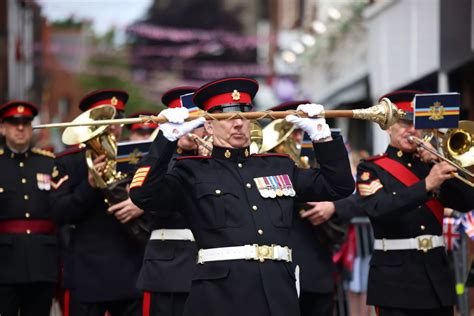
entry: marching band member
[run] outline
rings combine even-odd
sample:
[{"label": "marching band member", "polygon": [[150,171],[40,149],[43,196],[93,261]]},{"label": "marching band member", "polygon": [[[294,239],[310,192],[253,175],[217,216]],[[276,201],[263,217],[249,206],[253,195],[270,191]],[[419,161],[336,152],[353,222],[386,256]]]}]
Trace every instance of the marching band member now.
[{"label": "marching band member", "polygon": [[[249,120],[239,118],[220,121],[214,120],[205,122],[206,131],[213,136],[213,149],[210,157],[185,157],[178,159],[172,169],[166,172],[179,138],[204,123],[204,118],[183,122],[188,116],[188,110],[181,108],[163,110],[160,114],[170,121],[160,125],[160,130],[151,147],[148,157],[142,161],[131,186],[130,194],[135,204],[144,209],[155,209],[170,208],[178,202],[182,205],[179,209],[192,231],[199,250],[190,292],[184,310],[184,315],[296,315],[300,312],[291,253],[288,243],[294,209],[295,196],[304,201],[327,199],[332,200],[344,197],[352,193],[354,184],[346,150],[340,137],[332,140],[329,127],[323,118],[303,118],[288,116],[288,120],[304,130],[311,136],[321,169],[298,169],[286,155],[249,155],[250,137]],[[211,113],[252,110],[252,100],[258,89],[258,82],[248,78],[225,78],[204,85],[195,92],[193,100],[198,107]],[[310,105],[299,109],[313,116],[323,112],[323,106]]]},{"label": "marching band member", "polygon": [[47,151],[31,147],[32,133],[31,121],[39,113],[35,104],[23,101],[12,101],[0,106],[1,131],[6,141],[4,149],[0,147],[0,165],[2,174],[0,180],[0,315],[10,316],[23,315],[49,316],[54,289],[58,276],[58,249],[56,233],[57,229],[51,218],[49,198],[51,183],[51,174],[53,167],[54,155]]}]

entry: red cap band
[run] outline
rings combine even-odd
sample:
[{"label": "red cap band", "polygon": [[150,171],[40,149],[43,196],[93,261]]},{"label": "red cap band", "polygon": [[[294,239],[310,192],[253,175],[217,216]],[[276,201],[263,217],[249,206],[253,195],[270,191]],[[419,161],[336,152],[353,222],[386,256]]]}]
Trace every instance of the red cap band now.
[{"label": "red cap band", "polygon": [[19,106],[15,106],[11,107],[2,114],[2,118],[5,118],[13,116],[34,116],[32,111],[29,107],[21,105],[17,105]]},{"label": "red cap band", "polygon": [[402,101],[400,102],[394,102],[398,109],[400,109],[406,112],[414,112],[414,110],[413,103],[410,101]]},{"label": "red cap band", "polygon": [[90,109],[103,105],[110,105],[114,106],[117,110],[124,111],[125,106],[124,102],[117,98],[114,98],[110,99],[102,100],[91,105],[90,105],[88,109]]},{"label": "red cap band", "polygon": [[234,91],[235,92],[230,92],[213,96],[208,99],[203,103],[205,111],[207,111],[212,108],[218,106],[228,104],[245,103],[250,104],[252,101],[250,94],[243,92],[237,92],[239,96],[236,96],[236,92]]},{"label": "red cap band", "polygon": [[154,123],[136,123],[131,125],[130,130],[135,131],[133,130],[142,129],[156,129],[158,126],[158,124]]},{"label": "red cap band", "polygon": [[168,108],[181,108],[182,106],[181,100],[182,99],[179,98],[175,99],[169,102]]}]

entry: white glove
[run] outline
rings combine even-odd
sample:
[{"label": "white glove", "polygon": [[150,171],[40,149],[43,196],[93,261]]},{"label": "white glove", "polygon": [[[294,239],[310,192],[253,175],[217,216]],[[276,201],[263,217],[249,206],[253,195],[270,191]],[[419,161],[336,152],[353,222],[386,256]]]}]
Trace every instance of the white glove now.
[{"label": "white glove", "polygon": [[[329,127],[324,118],[301,118],[295,115],[289,115],[285,117],[288,122],[292,123],[306,132],[310,137],[314,141],[318,141],[327,138],[331,136],[331,132]],[[313,117],[318,115],[324,111],[324,107],[319,104],[311,104],[302,104],[298,106],[297,110],[305,112],[309,116]]]},{"label": "white glove", "polygon": [[189,112],[187,108],[182,107],[176,108],[166,109],[160,112],[159,116],[165,117],[168,121],[168,122],[160,124],[160,129],[163,133],[164,137],[173,142],[177,140],[182,136],[190,132],[196,128],[200,126],[205,122],[205,118],[201,117],[191,121],[185,123],[185,121],[189,116]]}]

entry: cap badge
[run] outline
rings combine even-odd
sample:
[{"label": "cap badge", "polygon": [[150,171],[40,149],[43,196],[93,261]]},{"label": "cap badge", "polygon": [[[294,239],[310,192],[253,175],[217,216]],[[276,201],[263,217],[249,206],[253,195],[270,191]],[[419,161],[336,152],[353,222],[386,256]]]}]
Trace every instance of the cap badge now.
[{"label": "cap badge", "polygon": [[404,156],[403,155],[403,152],[400,150],[397,151],[397,156],[400,157]]},{"label": "cap badge", "polygon": [[369,180],[370,176],[370,173],[368,172],[363,172],[361,176],[361,180],[364,181],[365,181]]},{"label": "cap badge", "polygon": [[244,153],[246,158],[247,157],[249,156],[249,152],[247,148],[246,148]]},{"label": "cap badge", "polygon": [[24,106],[23,105],[19,105],[17,108],[17,110],[19,113],[23,113],[24,111]]},{"label": "cap badge", "polygon": [[232,93],[232,100],[236,101],[240,100],[240,93],[236,90],[235,89]]},{"label": "cap badge", "polygon": [[231,152],[228,150],[226,150],[224,154],[224,155],[226,158],[230,158],[231,156]]},{"label": "cap badge", "polygon": [[113,97],[112,97],[111,101],[111,105],[116,106],[118,104],[118,100],[115,96]]}]

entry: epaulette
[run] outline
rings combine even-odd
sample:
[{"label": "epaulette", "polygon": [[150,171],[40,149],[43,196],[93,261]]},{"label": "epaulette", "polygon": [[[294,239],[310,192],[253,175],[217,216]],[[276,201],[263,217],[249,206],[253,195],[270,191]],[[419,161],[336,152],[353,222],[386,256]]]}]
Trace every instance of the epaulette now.
[{"label": "epaulette", "polygon": [[56,154],[56,158],[58,158],[71,154],[79,152],[84,150],[85,148],[86,147],[75,146],[70,148],[69,148],[60,153]]},{"label": "epaulette", "polygon": [[32,152],[39,155],[46,156],[51,158],[55,158],[55,154],[50,151],[34,147],[32,149],[31,147],[31,152]]},{"label": "epaulette", "polygon": [[382,153],[380,154],[368,157],[363,159],[363,161],[373,161],[387,156],[387,153]]},{"label": "epaulette", "polygon": [[250,156],[257,157],[275,157],[290,158],[290,156],[286,154],[271,153],[267,153],[265,154],[253,154]]},{"label": "epaulette", "polygon": [[193,159],[210,159],[213,157],[209,156],[180,156],[182,157],[177,157],[176,160]]}]

